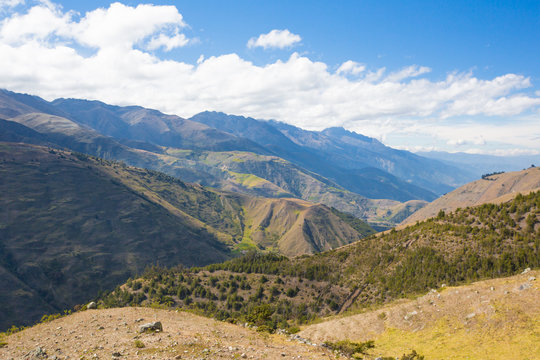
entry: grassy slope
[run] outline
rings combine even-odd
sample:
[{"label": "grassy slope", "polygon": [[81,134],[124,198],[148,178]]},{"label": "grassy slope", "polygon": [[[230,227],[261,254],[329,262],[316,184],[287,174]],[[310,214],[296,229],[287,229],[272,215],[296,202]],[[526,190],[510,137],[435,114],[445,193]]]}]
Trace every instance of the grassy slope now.
[{"label": "grassy slope", "polygon": [[210,185],[227,190],[262,196],[275,197],[296,197],[301,199],[326,205],[351,214],[359,218],[383,229],[388,229],[416,210],[427,204],[423,201],[414,201],[403,203],[391,200],[372,200],[344,189],[324,177],[308,171],[278,157],[261,155],[247,152],[204,152],[167,148],[165,154],[175,159],[169,162],[177,167],[193,167],[212,178],[203,179],[194,174],[189,181],[206,182]]},{"label": "grassy slope", "polygon": [[401,300],[372,311],[367,311],[356,315],[342,316],[307,327],[299,334],[318,343],[329,340],[335,341],[345,339],[356,341],[374,340],[376,345],[372,353],[381,356],[386,356],[409,352],[413,348],[430,359],[531,359],[540,357],[540,305],[538,301],[540,294],[540,288],[537,280],[531,280],[540,276],[540,271],[533,271],[522,275],[479,282],[464,286],[441,288],[413,300]]},{"label": "grassy slope", "polygon": [[[214,236],[186,217],[169,211],[158,203],[124,184],[109,173],[122,172],[122,166],[118,164],[103,165],[91,160],[82,161],[68,153],[57,151],[48,152],[45,148],[18,144],[0,143],[1,195],[0,231],[2,267],[12,275],[13,281],[6,277],[2,281],[8,281],[12,290],[2,297],[2,308],[16,304],[32,304],[37,307],[30,317],[14,318],[17,313],[8,313],[1,321],[2,328],[20,320],[33,321],[38,313],[69,307],[81,302],[101,290],[110,289],[130,276],[143,271],[146,266],[158,262],[162,264],[202,264],[222,260],[229,257],[227,248]],[[49,304],[41,309],[43,302]]]}]

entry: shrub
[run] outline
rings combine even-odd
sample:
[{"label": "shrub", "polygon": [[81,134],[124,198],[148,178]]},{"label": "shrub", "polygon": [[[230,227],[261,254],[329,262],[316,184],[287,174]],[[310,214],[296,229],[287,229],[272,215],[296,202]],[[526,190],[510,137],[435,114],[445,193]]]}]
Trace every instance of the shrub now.
[{"label": "shrub", "polygon": [[424,360],[424,356],[423,356],[419,354],[414,350],[411,350],[413,351],[409,354],[404,354],[401,359],[402,360]]},{"label": "shrub", "polygon": [[145,344],[140,340],[135,340],[134,345],[137,348],[144,348],[145,346]]},{"label": "shrub", "polygon": [[349,340],[340,340],[342,341],[333,342],[327,341],[323,344],[333,350],[336,350],[348,356],[352,356],[355,354],[365,354],[368,349],[374,348],[374,341],[370,340],[365,342],[353,342]]}]

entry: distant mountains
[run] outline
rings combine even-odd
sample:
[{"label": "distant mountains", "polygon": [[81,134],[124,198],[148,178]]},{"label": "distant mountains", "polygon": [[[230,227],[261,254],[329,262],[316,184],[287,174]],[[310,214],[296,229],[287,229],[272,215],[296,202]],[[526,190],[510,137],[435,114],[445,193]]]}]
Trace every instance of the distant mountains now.
[{"label": "distant mountains", "polygon": [[[368,221],[379,229],[389,228],[395,224],[396,219],[403,218],[437,196],[434,192],[417,185],[410,179],[403,179],[384,170],[386,168],[401,168],[395,162],[408,161],[423,163],[421,168],[432,169],[431,174],[438,174],[433,167],[438,162],[388,148],[375,140],[334,128],[324,132],[309,132],[277,122],[268,122],[216,113],[202,113],[189,120],[136,106],[123,107],[108,105],[98,101],[63,99],[47,102],[39,97],[0,90],[0,118],[22,125],[27,129],[10,125],[10,134],[1,134],[0,139],[11,141],[16,138],[23,142],[53,145],[105,158],[123,161],[130,165],[158,170],[191,182],[226,190],[268,197],[294,197],[314,202],[320,202]],[[432,188],[448,189],[452,185],[441,184],[439,180]],[[461,172],[448,170],[454,175],[449,182],[460,182],[455,176]],[[414,206],[400,205],[415,199]]]},{"label": "distant mountains", "polygon": [[4,294],[0,299],[3,315],[0,321],[1,329],[21,320],[34,321],[45,312],[56,311],[81,303],[105,290],[110,290],[129,277],[141,273],[148,265],[174,266],[180,264],[188,266],[210,264],[228,259],[244,250],[256,249],[271,250],[290,256],[320,252],[359,240],[375,232],[362,221],[321,204],[314,204],[295,199],[270,199],[232,193],[225,193],[186,183],[159,172],[131,167],[78,153],[34,145],[0,142],[0,170],[2,174],[0,185],[0,271],[0,285]]},{"label": "distant mountains", "polygon": [[266,121],[214,112],[204,112],[187,119],[136,106],[115,106],[96,101],[72,99],[59,99],[49,102],[35,96],[0,90],[0,118],[25,126],[25,128],[3,123],[5,130],[0,139],[38,144],[50,144],[109,159],[123,161],[130,165],[162,171],[187,181],[224,190],[274,198],[291,197],[325,204],[369,222],[378,229],[388,229],[440,195],[451,191],[456,187],[479,177],[476,166],[443,157],[439,160],[388,147],[376,140],[341,128],[330,128],[323,131],[308,131],[276,121]]},{"label": "distant mountains", "polygon": [[431,159],[424,158],[406,151],[392,149],[374,139],[339,128],[332,128],[319,132],[305,130],[276,121],[265,121],[213,112],[203,112],[192,117],[191,120],[198,121],[226,132],[250,139],[262,145],[281,157],[331,179],[347,189],[361,194],[369,198],[387,198],[402,201],[415,199],[432,200],[441,194],[468,180],[470,176],[467,172]]},{"label": "distant mountains", "polygon": [[438,160],[458,168],[463,169],[474,174],[476,179],[482,175],[495,172],[506,171],[517,171],[529,168],[532,165],[540,165],[540,155],[514,155],[500,156],[480,154],[458,153],[452,153],[432,151],[430,152],[419,152],[416,154],[426,157]]}]

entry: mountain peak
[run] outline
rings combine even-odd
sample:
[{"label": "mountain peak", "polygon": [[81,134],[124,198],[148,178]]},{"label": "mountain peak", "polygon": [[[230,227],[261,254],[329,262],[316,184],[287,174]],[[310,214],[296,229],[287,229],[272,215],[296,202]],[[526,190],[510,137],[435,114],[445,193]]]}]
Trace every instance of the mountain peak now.
[{"label": "mountain peak", "polygon": [[328,136],[335,137],[343,137],[345,136],[350,137],[366,142],[376,143],[380,143],[379,141],[375,139],[346,129],[342,127],[329,127],[320,132]]}]

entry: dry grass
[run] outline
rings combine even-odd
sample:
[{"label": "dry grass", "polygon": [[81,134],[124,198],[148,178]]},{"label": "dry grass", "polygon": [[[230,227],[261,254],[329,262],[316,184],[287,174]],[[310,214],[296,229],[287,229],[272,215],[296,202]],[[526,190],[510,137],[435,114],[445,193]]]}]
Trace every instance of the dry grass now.
[{"label": "dry grass", "polygon": [[[413,349],[430,359],[540,359],[540,280],[529,280],[530,277],[540,277],[540,270],[525,274],[511,277],[480,282],[460,287],[450,287],[431,292],[417,299],[397,302],[376,310],[352,316],[333,319],[329,321],[306,327],[300,334],[317,342],[329,340],[349,339],[353,341],[365,341],[371,339],[375,341],[374,355],[393,356],[406,353]],[[520,285],[529,284],[530,288],[520,290]]]}]

